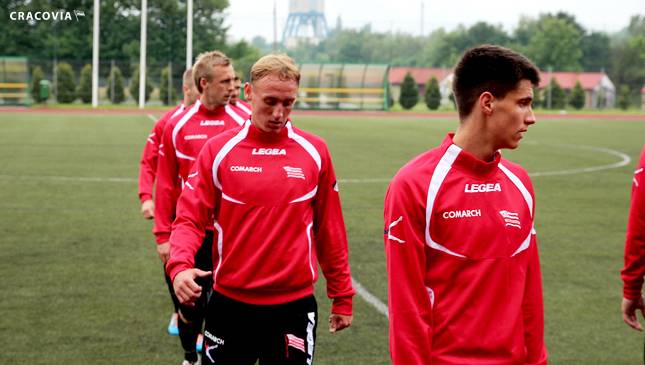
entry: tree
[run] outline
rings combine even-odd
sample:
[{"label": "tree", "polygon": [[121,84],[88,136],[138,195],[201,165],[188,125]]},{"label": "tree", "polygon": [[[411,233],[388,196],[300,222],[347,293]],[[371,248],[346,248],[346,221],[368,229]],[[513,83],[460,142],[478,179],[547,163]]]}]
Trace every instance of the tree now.
[{"label": "tree", "polygon": [[612,41],[612,47],[611,51],[613,60],[609,74],[614,83],[620,85],[627,85],[631,91],[631,97],[630,104],[634,104],[639,96],[639,91],[645,83],[645,16],[634,16],[631,20],[629,26],[617,35]]},{"label": "tree", "polygon": [[42,98],[40,91],[40,83],[44,78],[44,74],[42,69],[38,66],[35,66],[32,72],[31,90],[31,94],[33,99],[36,103],[40,103],[46,101],[46,99]]},{"label": "tree", "polygon": [[[138,68],[132,75],[129,88],[130,94],[137,104],[139,101],[139,72]],[[148,78],[146,79],[144,98],[146,102],[149,100],[153,87]],[[148,74],[147,70],[145,74]]]},{"label": "tree", "polygon": [[624,110],[628,109],[630,105],[630,89],[628,85],[622,84],[619,89],[618,102],[618,107]]},{"label": "tree", "polygon": [[570,105],[576,109],[580,109],[584,107],[585,103],[585,93],[579,81],[578,80],[575,85],[571,92],[569,103]]},{"label": "tree", "polygon": [[538,108],[543,107],[543,103],[542,94],[541,90],[536,87],[533,87],[533,94],[532,107],[534,108]]},{"label": "tree", "polygon": [[79,79],[79,83],[77,93],[82,102],[86,104],[91,103],[92,99],[92,69],[90,64],[87,64],[82,68]]},{"label": "tree", "polygon": [[427,83],[424,97],[427,107],[431,110],[435,110],[439,107],[441,99],[441,95],[437,79],[433,76]]},{"label": "tree", "polygon": [[418,103],[419,99],[419,91],[416,82],[412,77],[409,71],[405,76],[401,87],[399,101],[400,105],[405,109],[410,109],[414,107]]},{"label": "tree", "polygon": [[[159,88],[159,97],[161,101],[162,101],[164,105],[169,105],[175,102],[177,92],[173,86],[171,81],[169,81],[170,71],[169,67],[164,67],[161,72],[161,76]],[[170,88],[168,87],[170,82]]]},{"label": "tree", "polygon": [[581,69],[580,65],[582,54],[580,46],[580,40],[582,36],[577,28],[566,21],[562,19],[550,16],[543,16],[538,20],[537,27],[537,31],[532,36],[525,50],[527,56],[532,60],[542,69],[552,68],[561,71],[576,71]]},{"label": "tree", "polygon": [[581,40],[581,49],[582,53],[581,64],[583,70],[588,71],[601,71],[610,67],[612,58],[610,44],[610,39],[607,34],[599,32],[594,32],[583,36]]},{"label": "tree", "polygon": [[228,47],[226,51],[227,56],[233,60],[235,71],[240,74],[243,80],[249,80],[250,70],[252,66],[261,56],[259,49],[243,40]]},{"label": "tree", "polygon": [[70,64],[62,62],[58,63],[57,72],[57,101],[61,103],[72,103],[76,98],[76,86],[74,72]]},{"label": "tree", "polygon": [[118,67],[114,66],[111,70],[108,78],[107,87],[106,85],[108,99],[114,104],[120,104],[125,100],[124,85],[122,73]]},{"label": "tree", "polygon": [[549,85],[549,89],[545,90],[547,101],[547,108],[548,106],[548,98],[549,92],[551,99],[551,109],[564,109],[566,102],[566,95],[564,91],[557,82],[555,78],[551,78]]}]

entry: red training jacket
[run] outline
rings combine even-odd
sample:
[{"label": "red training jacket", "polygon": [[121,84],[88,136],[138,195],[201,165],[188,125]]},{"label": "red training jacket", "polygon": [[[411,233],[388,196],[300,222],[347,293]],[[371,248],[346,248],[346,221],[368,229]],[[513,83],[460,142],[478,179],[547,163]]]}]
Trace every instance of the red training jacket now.
[{"label": "red training jacket", "polygon": [[166,124],[163,134],[163,147],[161,148],[157,174],[157,191],[155,198],[154,232],[158,245],[169,241],[172,223],[175,218],[175,208],[178,197],[196,158],[207,140],[229,129],[238,127],[248,116],[239,114],[227,105],[210,110],[206,109],[199,100],[182,115]]},{"label": "red training jacket", "polygon": [[621,272],[621,276],[624,284],[623,291],[623,296],[628,299],[636,299],[642,296],[641,291],[643,284],[643,278],[645,274],[645,171],[645,147],[641,155],[633,180],[631,200],[625,247],[625,265]]},{"label": "red training jacket", "polygon": [[208,141],[201,153],[177,205],[177,218],[173,225],[170,259],[166,270],[173,280],[179,272],[194,267],[193,257],[201,245],[205,229],[215,216],[216,241],[213,245],[214,255],[213,288],[224,295],[246,303],[266,305],[286,303],[312,294],[318,274],[317,265],[319,261],[327,282],[327,294],[333,300],[332,313],[351,315],[353,291],[349,267],[347,239],[335,175],[329,151],[324,141],[318,137],[293,127],[289,121],[279,134],[261,132],[248,120],[242,128],[228,131]]},{"label": "red training jacket", "polygon": [[148,137],[144,147],[140,163],[139,182],[139,196],[141,203],[152,198],[153,188],[155,180],[157,167],[158,154],[165,124],[170,120],[182,112],[185,108],[182,103],[166,113],[157,121]]},{"label": "red training jacket", "polygon": [[391,182],[385,197],[384,237],[387,260],[391,358],[394,365],[410,365],[547,364],[547,354],[543,339],[543,306],[541,277],[534,225],[534,193],[529,177],[521,167],[504,159],[497,153],[493,162],[484,162],[453,144],[450,134],[440,146],[417,157],[403,167]]}]

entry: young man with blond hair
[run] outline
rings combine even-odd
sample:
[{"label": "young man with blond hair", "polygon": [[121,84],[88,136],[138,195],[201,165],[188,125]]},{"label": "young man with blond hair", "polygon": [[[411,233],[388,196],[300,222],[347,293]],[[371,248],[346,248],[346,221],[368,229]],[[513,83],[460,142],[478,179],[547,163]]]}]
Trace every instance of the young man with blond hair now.
[{"label": "young man with blond hair", "polygon": [[[319,262],[327,281],[327,294],[333,300],[328,329],[334,333],[351,325],[353,288],[349,269],[347,240],[336,179],[328,148],[321,138],[294,127],[289,116],[296,99],[300,74],[292,59],[285,55],[271,55],[260,58],[252,67],[250,83],[244,86],[253,111],[251,118],[239,129],[228,131],[208,141],[199,156],[178,203],[177,214],[170,241],[172,248],[167,270],[173,281],[178,298],[184,303],[192,303],[198,299],[203,290],[195,283],[198,278],[213,278],[213,293],[208,303],[202,364],[220,364],[253,365],[259,359],[261,364],[304,365],[313,363],[316,327],[318,323],[317,306],[313,293]],[[213,254],[215,264],[212,271],[196,269],[192,259],[212,218],[218,235]]]},{"label": "young man with blond hair", "polygon": [[506,48],[486,45],[467,50],[456,67],[453,88],[458,107],[460,123],[455,133],[448,134],[440,146],[417,157],[401,168],[391,182],[385,197],[384,221],[389,293],[390,345],[391,358],[394,365],[477,365],[492,364],[543,365],[548,362],[543,336],[544,330],[541,278],[534,221],[535,201],[532,184],[526,171],[518,165],[502,158],[499,150],[517,148],[528,127],[536,122],[532,109],[533,89],[539,83],[539,72],[527,58]]},{"label": "young man with blond hair", "polygon": [[[172,223],[175,218],[177,200],[182,190],[191,187],[188,182],[190,172],[196,159],[207,140],[229,129],[239,127],[238,117],[230,113],[227,109],[228,101],[234,90],[234,70],[230,60],[220,51],[201,53],[193,67],[193,81],[201,96],[184,114],[165,125],[163,136],[163,148],[161,149],[158,170],[157,192],[155,199],[154,231],[159,255],[165,264],[171,254],[170,239]],[[191,305],[180,305],[178,326],[181,343],[185,353],[184,365],[197,363],[198,357],[195,346],[202,329],[206,300],[212,282],[208,277],[198,280],[199,286],[204,288],[199,299]],[[212,266],[211,255],[214,229],[212,223],[205,226],[205,236],[191,258],[200,269],[211,270]]]}]

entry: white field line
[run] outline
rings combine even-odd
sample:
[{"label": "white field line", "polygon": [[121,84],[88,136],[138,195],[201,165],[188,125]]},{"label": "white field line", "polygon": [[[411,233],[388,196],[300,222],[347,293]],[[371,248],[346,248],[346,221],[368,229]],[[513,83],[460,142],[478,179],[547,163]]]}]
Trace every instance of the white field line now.
[{"label": "white field line", "polygon": [[380,313],[386,317],[388,317],[388,308],[386,304],[382,302],[379,298],[370,293],[365,287],[352,277],[352,283],[356,293],[360,296],[367,302],[371,305]]},{"label": "white field line", "polygon": [[157,118],[151,114],[147,114],[148,117],[153,123],[157,121],[159,119]]},{"label": "white field line", "polygon": [[622,167],[627,165],[631,162],[631,158],[624,153],[612,149],[599,147],[577,145],[563,145],[567,147],[605,153],[619,157],[620,161],[610,164],[581,168],[552,171],[529,173],[529,176],[533,177],[544,176],[553,176],[570,175],[584,173],[594,172],[611,169]]},{"label": "white field line", "polygon": [[[530,177],[569,175],[594,172],[622,167],[627,165],[631,162],[631,158],[622,152],[607,148],[588,146],[564,145],[557,145],[586,150],[605,153],[621,158],[619,162],[608,164],[581,168],[529,173]],[[17,176],[4,174],[0,174],[0,179],[38,180],[47,181],[86,182],[95,182],[100,183],[104,182],[117,183],[127,183],[138,182],[136,178],[118,177],[91,177],[57,176]],[[339,183],[359,184],[386,183],[390,182],[392,178],[348,178],[346,179],[338,179]],[[150,119],[155,118],[149,114]]]}]

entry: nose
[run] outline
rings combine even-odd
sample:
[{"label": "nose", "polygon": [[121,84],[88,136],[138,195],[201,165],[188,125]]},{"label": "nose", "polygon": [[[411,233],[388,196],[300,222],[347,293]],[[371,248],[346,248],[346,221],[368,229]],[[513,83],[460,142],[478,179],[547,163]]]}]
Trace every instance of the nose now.
[{"label": "nose", "polygon": [[284,115],[284,107],[281,105],[277,105],[273,110],[273,115],[274,119],[278,120],[282,120],[282,119]]},{"label": "nose", "polygon": [[536,123],[536,119],[534,111],[533,111],[532,107],[529,107],[527,115],[525,119],[525,124],[530,125],[534,124]]}]

